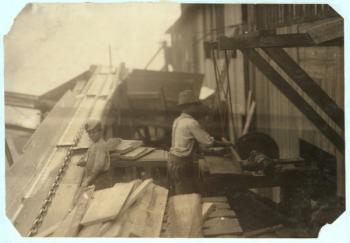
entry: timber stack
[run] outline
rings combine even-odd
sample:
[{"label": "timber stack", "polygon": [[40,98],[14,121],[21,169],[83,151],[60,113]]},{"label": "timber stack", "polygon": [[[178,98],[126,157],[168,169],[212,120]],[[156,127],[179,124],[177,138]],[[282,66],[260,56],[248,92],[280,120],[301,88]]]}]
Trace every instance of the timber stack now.
[{"label": "timber stack", "polygon": [[179,195],[168,198],[168,190],[153,183],[152,178],[142,181],[137,179],[126,183],[117,183],[112,187],[96,191],[93,186],[77,189],[75,194],[71,194],[70,205],[65,204],[64,208],[59,205],[52,210],[64,212],[59,218],[56,213],[51,212],[48,216],[36,236],[47,237],[95,237],[99,236],[108,237],[209,237],[241,235],[242,231],[234,211],[232,211],[225,197],[213,197],[203,198],[198,194]]}]

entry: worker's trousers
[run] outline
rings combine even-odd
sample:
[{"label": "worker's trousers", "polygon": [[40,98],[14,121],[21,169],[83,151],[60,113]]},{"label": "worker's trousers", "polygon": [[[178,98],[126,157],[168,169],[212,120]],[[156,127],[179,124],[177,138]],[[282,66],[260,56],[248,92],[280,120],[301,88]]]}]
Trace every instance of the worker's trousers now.
[{"label": "worker's trousers", "polygon": [[182,158],[169,153],[168,166],[168,175],[170,195],[197,193],[198,192],[198,188],[195,171],[194,167],[193,158],[189,157]]}]

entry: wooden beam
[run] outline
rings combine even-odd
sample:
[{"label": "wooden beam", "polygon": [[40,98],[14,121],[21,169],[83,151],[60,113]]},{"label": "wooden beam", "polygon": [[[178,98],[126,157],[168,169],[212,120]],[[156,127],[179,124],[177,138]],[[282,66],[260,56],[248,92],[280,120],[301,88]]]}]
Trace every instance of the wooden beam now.
[{"label": "wooden beam", "polygon": [[235,37],[227,38],[229,37],[223,37],[218,40],[217,44],[211,42],[211,45],[207,45],[206,48],[210,48],[222,50],[233,50],[245,48],[256,48],[279,47],[285,48],[290,47],[299,47],[322,46],[339,46],[343,45],[342,37],[332,40],[317,43],[311,38],[309,34],[305,33],[298,33],[296,34],[274,34],[254,36],[243,35]]},{"label": "wooden beam", "polygon": [[341,128],[344,129],[344,112],[312,78],[290,57],[286,51],[281,48],[263,48],[264,52],[274,61],[279,65],[282,69],[312,100]]},{"label": "wooden beam", "polygon": [[344,37],[344,22],[342,18],[340,17],[336,17],[334,18],[328,18],[317,23],[308,28],[306,28],[306,31],[313,40],[314,42],[318,44]]},{"label": "wooden beam", "polygon": [[170,237],[192,237],[202,237],[202,217],[201,196],[198,194],[185,194],[173,196],[169,199],[168,210],[169,230]]},{"label": "wooden beam", "polygon": [[271,81],[301,112],[317,127],[330,142],[334,144],[339,151],[344,154],[345,143],[343,138],[333,129],[328,124],[322,117],[317,114],[314,110],[294,89],[261,55],[253,49],[241,49],[242,53]]},{"label": "wooden beam", "polygon": [[219,39],[218,44],[218,48],[221,50],[227,50],[247,48],[252,48],[275,47],[294,47],[311,46],[315,45],[314,41],[310,38],[308,34],[285,34],[271,35],[249,36],[245,37],[244,35],[236,37],[229,38],[225,37]]}]

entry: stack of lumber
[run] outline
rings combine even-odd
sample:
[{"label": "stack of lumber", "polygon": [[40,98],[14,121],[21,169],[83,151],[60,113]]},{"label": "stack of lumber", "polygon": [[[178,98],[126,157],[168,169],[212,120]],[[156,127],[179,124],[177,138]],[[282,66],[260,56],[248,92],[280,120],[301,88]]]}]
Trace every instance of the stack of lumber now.
[{"label": "stack of lumber", "polygon": [[143,142],[140,140],[121,140],[119,143],[113,146],[110,146],[111,155],[112,157],[116,157],[123,160],[136,160],[146,155],[155,150],[155,148],[147,147],[142,146]]},{"label": "stack of lumber", "polygon": [[64,236],[95,237],[99,236],[106,237],[159,237],[168,195],[168,190],[153,183],[151,179],[143,181],[136,180],[126,183],[116,183],[113,187],[101,190],[95,191],[91,187],[81,190],[76,201],[69,212],[64,215],[60,221],[47,228],[38,235],[41,236]]},{"label": "stack of lumber", "polygon": [[111,148],[111,151],[120,154],[124,154],[130,152],[135,149],[143,145],[143,142],[140,140],[121,140],[119,144],[118,144],[113,148]]}]

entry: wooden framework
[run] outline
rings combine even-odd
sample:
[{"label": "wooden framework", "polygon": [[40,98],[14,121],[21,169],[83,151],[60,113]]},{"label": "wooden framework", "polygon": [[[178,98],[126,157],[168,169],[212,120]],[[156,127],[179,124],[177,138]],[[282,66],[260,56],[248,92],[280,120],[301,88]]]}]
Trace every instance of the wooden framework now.
[{"label": "wooden framework", "polygon": [[[344,112],[326,93],[282,48],[295,47],[328,46],[333,45],[343,45],[343,20],[339,18],[337,19],[332,19],[325,23],[327,28],[320,29],[319,24],[306,30],[306,33],[286,34],[276,34],[255,32],[237,36],[230,38],[225,37],[220,39],[216,42],[206,43],[205,46],[206,50],[218,49],[219,50],[235,50],[239,49],[248,60],[252,63],[282,92],[321,132],[342,154],[344,154],[345,144],[344,138],[321,117],[307,101],[290,85],[286,79],[279,74],[263,56],[255,49],[260,48],[299,86],[307,96],[309,96],[317,106],[321,108],[326,115],[331,118],[336,125],[344,131]],[[312,33],[316,31],[318,32],[316,38]],[[323,34],[326,38],[320,38]],[[326,33],[318,33],[322,31]]]}]

